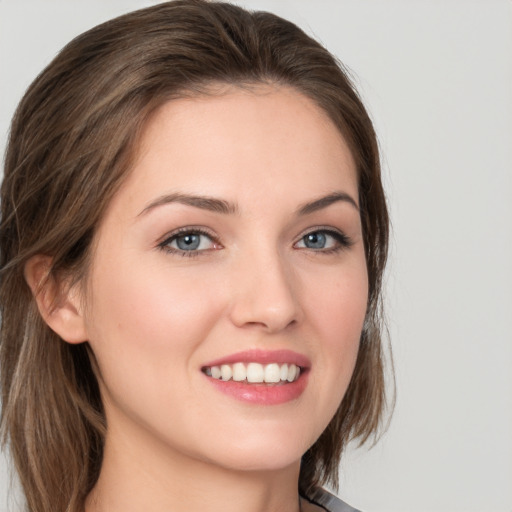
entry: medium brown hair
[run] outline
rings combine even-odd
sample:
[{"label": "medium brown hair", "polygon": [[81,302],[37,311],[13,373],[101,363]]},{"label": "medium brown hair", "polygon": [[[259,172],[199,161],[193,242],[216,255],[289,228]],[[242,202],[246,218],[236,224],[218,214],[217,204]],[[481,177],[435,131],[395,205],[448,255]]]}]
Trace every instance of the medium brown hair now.
[{"label": "medium brown hair", "polygon": [[88,343],[73,345],[64,342],[43,322],[24,276],[24,266],[33,255],[42,254],[51,257],[50,276],[70,276],[78,281],[86,274],[92,239],[107,205],[129,171],[143,126],[158,107],[171,99],[193,94],[205,94],[211,84],[246,85],[266,83],[290,86],[310,98],[328,114],[350,146],[358,170],[360,207],[369,281],[368,308],[353,378],[339,409],[325,431],[302,458],[299,488],[305,494],[326,481],[335,485],[340,456],[349,439],[359,438],[363,442],[378,432],[386,402],[381,337],[381,284],[388,244],[388,216],[380,175],[378,147],[371,121],[341,64],[323,47],[290,22],[268,13],[247,11],[233,5],[201,0],[177,0],[127,14],[94,28],[70,42],[32,84],[19,105],[12,122],[1,192],[0,263],[0,357],[3,441],[8,442],[31,512],[80,511],[100,472],[105,427],[104,412]]}]

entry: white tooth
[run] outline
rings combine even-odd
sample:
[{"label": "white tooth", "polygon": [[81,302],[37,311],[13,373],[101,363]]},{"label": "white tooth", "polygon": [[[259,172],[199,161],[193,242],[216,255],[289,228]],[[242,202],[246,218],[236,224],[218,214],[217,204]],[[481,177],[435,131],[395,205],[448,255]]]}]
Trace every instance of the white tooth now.
[{"label": "white tooth", "polygon": [[211,368],[211,376],[216,379],[220,379],[221,375],[221,371],[219,367],[218,366],[214,366],[212,367]]},{"label": "white tooth", "polygon": [[291,364],[288,369],[288,373],[287,378],[288,382],[293,382],[295,378],[297,371],[297,367],[295,364]]},{"label": "white tooth", "polygon": [[265,366],[264,375],[264,381],[268,383],[278,383],[280,380],[280,369],[278,364],[276,363],[272,363]]},{"label": "white tooth", "polygon": [[247,381],[251,383],[259,383],[263,382],[264,378],[264,370],[262,364],[250,362],[247,367]]},{"label": "white tooth", "polygon": [[247,373],[245,367],[243,363],[236,363],[234,364],[233,365],[233,375],[232,377],[234,381],[242,381],[246,379],[247,375]]},{"label": "white tooth", "polygon": [[221,366],[221,376],[223,381],[228,381],[232,378],[233,374],[233,372],[231,366],[225,364]]},{"label": "white tooth", "polygon": [[206,367],[204,371],[206,375],[211,377],[211,369],[210,367]]},{"label": "white tooth", "polygon": [[281,365],[280,370],[280,380],[285,381],[287,380],[288,374],[288,366],[285,362],[285,364]]}]

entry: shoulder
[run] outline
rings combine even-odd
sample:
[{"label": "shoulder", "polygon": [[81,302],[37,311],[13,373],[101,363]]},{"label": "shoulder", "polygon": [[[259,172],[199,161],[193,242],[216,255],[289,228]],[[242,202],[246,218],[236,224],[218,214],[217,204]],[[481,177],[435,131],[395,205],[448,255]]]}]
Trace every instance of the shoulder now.
[{"label": "shoulder", "polygon": [[317,488],[306,498],[309,502],[320,507],[328,512],[362,512],[347,504],[332,494],[325,490],[321,488]]}]

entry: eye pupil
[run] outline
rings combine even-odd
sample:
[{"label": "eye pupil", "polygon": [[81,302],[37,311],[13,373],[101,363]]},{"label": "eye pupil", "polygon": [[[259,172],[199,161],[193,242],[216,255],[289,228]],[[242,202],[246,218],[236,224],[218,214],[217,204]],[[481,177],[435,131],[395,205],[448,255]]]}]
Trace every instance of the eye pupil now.
[{"label": "eye pupil", "polygon": [[316,249],[320,248],[324,248],[326,244],[326,235],[320,232],[313,232],[315,233],[310,233],[304,237],[304,243],[306,247]]},{"label": "eye pupil", "polygon": [[176,239],[176,243],[179,249],[184,250],[193,250],[198,248],[200,243],[200,235],[196,234],[187,234],[182,236],[181,236]]}]

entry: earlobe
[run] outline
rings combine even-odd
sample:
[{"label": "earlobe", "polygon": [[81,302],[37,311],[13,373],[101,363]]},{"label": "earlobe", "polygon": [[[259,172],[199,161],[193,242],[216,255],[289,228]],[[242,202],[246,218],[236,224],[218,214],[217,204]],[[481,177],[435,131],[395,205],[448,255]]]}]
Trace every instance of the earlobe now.
[{"label": "earlobe", "polygon": [[67,280],[60,280],[51,272],[52,260],[49,256],[37,255],[29,259],[24,268],[24,277],[31,290],[41,315],[46,324],[65,341],[69,343],[76,344],[87,341],[87,337],[81,302],[81,298],[76,286],[70,286]]}]

